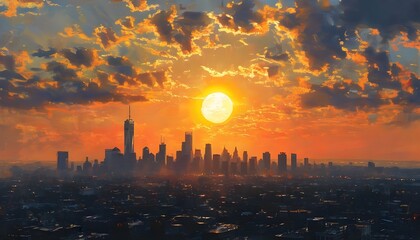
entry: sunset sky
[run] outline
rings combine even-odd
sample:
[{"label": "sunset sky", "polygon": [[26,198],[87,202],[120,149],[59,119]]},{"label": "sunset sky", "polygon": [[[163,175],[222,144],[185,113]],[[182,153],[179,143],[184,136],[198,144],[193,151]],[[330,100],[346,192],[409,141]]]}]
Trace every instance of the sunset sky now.
[{"label": "sunset sky", "polygon": [[[58,149],[70,151],[70,161],[81,161],[87,156],[103,160],[105,148],[123,147],[123,122],[128,116],[128,104],[130,104],[135,125],[135,149],[139,157],[142,147],[147,146],[156,154],[162,136],[166,141],[169,155],[180,149],[186,131],[193,131],[194,147],[204,150],[205,143],[212,143],[214,153],[221,152],[224,145],[231,153],[235,146],[259,157],[266,151],[270,151],[274,160],[280,151],[299,153],[297,158],[326,159],[420,160],[420,1],[416,0],[330,0],[239,1],[199,0],[0,0],[0,161],[55,160]],[[232,117],[222,124],[211,123],[203,117],[200,110],[203,99],[212,92],[223,92],[232,99],[234,105]]]}]

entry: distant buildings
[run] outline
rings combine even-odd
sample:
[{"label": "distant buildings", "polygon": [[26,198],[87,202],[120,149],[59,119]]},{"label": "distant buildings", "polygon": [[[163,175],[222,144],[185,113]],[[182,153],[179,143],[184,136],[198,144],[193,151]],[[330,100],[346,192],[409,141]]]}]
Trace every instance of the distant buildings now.
[{"label": "distant buildings", "polygon": [[293,172],[297,170],[297,154],[295,153],[291,153],[291,171]]},{"label": "distant buildings", "polygon": [[278,165],[279,173],[281,174],[287,172],[287,156],[285,152],[280,152],[282,153],[278,154]]},{"label": "distant buildings", "polygon": [[67,171],[69,167],[69,153],[66,151],[58,151],[57,154],[57,170],[60,171]]},{"label": "distant buildings", "polygon": [[[92,164],[88,159],[82,164],[77,166],[77,170],[86,174],[126,175],[136,174],[145,175],[152,175],[157,173],[182,174],[204,174],[209,175],[214,174],[235,175],[286,174],[288,170],[287,163],[287,156],[285,152],[278,154],[277,162],[272,162],[271,155],[269,151],[263,152],[261,160],[254,156],[249,158],[247,151],[243,151],[241,160],[237,147],[235,147],[232,156],[225,146],[220,154],[213,154],[212,144],[206,143],[203,156],[201,149],[197,148],[193,151],[193,132],[185,132],[185,137],[181,144],[181,149],[176,152],[175,156],[167,156],[167,144],[161,139],[156,155],[146,145],[142,150],[141,158],[137,159],[134,147],[134,121],[131,117],[131,110],[129,106],[128,118],[124,122],[124,153],[119,148],[105,149],[105,157],[103,162],[96,161]],[[69,169],[68,152],[62,151],[57,152],[57,171],[65,171]],[[304,172],[297,168],[297,153],[291,153],[291,162],[290,169],[294,176]],[[303,165],[306,169],[309,165],[309,158],[304,158]],[[374,167],[374,163],[369,163],[370,168]]]}]

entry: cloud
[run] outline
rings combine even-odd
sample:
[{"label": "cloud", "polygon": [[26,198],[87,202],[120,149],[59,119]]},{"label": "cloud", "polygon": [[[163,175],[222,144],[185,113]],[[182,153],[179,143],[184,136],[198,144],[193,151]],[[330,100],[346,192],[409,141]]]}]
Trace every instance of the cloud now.
[{"label": "cloud", "polygon": [[129,8],[131,12],[141,12],[151,10],[156,8],[160,5],[155,4],[153,5],[148,5],[148,4],[147,0],[111,0],[114,2],[125,2],[127,7]]},{"label": "cloud", "polygon": [[351,111],[355,111],[359,109],[374,108],[378,107],[384,103],[384,102],[380,97],[377,92],[373,91],[368,94],[362,94],[362,90],[359,85],[352,83],[343,82],[339,82],[332,85],[333,86],[319,85],[315,84],[311,86],[311,91],[307,93],[301,94],[301,103],[304,108],[312,108],[321,107],[332,106],[338,109],[342,109]]},{"label": "cloud", "polygon": [[98,60],[98,56],[96,50],[84,48],[76,48],[75,51],[74,51],[70,49],[64,49],[60,51],[61,54],[67,59],[68,59],[71,64],[75,66],[80,67],[83,65],[86,67],[90,67],[92,66],[94,62]]},{"label": "cloud", "polygon": [[112,46],[117,45],[123,41],[131,39],[135,35],[124,32],[128,34],[124,35],[118,36],[112,28],[103,26],[102,25],[94,29],[94,35],[97,36],[97,41],[100,46],[105,49],[107,49]]},{"label": "cloud", "polygon": [[346,53],[343,49],[343,43],[345,40],[345,28],[337,26],[335,23],[336,14],[331,7],[326,9],[315,0],[297,0],[296,5],[295,12],[285,14],[284,18],[280,21],[282,25],[291,30],[296,30],[297,34],[297,40],[304,51],[310,67],[312,69],[318,70],[322,68],[326,65],[336,61],[338,59],[342,59],[346,58]]},{"label": "cloud", "polygon": [[232,31],[235,33],[264,33],[268,31],[268,22],[272,19],[268,18],[275,12],[272,8],[266,8],[259,11],[254,11],[255,4],[254,0],[243,0],[237,3],[231,2],[226,5],[225,12],[221,14],[216,17],[218,22],[223,28],[225,30]]},{"label": "cloud", "polygon": [[162,88],[164,87],[163,83],[167,81],[168,79],[168,77],[166,71],[155,71],[157,72],[153,72],[141,73],[137,75],[137,79],[144,84],[145,84],[150,87],[153,87],[155,84],[156,83]]},{"label": "cloud", "polygon": [[32,53],[32,56],[37,57],[49,59],[53,54],[57,53],[57,50],[54,48],[49,48],[49,50],[46,50],[38,49],[36,52]]},{"label": "cloud", "polygon": [[88,104],[94,102],[121,102],[125,103],[129,102],[144,101],[148,100],[144,96],[139,94],[135,95],[129,95],[125,93],[110,81],[106,74],[102,73],[98,75],[99,83],[92,81],[87,81],[79,77],[79,74],[73,69],[69,69],[65,64],[55,61],[46,64],[46,71],[51,72],[53,81],[46,79],[42,79],[36,75],[27,81],[23,81],[11,84],[9,80],[0,78],[0,105],[5,107],[26,109],[37,108],[42,108],[47,105],[63,103],[64,104]]},{"label": "cloud", "polygon": [[[17,16],[18,9],[21,8],[39,8],[43,7],[44,1],[45,0],[8,0],[10,1],[5,1],[7,2],[6,7],[7,5],[7,10],[3,12],[1,12],[4,16],[9,17],[13,17]],[[1,7],[1,3],[0,5]]]},{"label": "cloud", "polygon": [[401,89],[401,83],[393,76],[397,76],[401,70],[396,64],[390,65],[389,59],[387,53],[382,51],[377,51],[371,47],[369,47],[364,51],[364,55],[368,63],[368,78],[369,82],[373,83],[378,84],[380,88]]},{"label": "cloud", "polygon": [[14,70],[15,68],[15,59],[13,55],[3,55],[1,52],[0,54],[0,64],[1,64],[8,70]]},{"label": "cloud", "polygon": [[392,39],[401,32],[406,32],[411,40],[415,40],[417,36],[418,25],[420,22],[420,2],[417,0],[406,0],[402,1],[386,0],[371,0],[367,1],[363,0],[342,0],[340,3],[340,7],[343,13],[341,17],[348,28],[355,29],[359,27],[368,27],[378,29],[384,41]]},{"label": "cloud", "polygon": [[174,42],[179,44],[180,48],[184,54],[188,54],[193,52],[194,50],[193,40],[200,37],[200,34],[207,34],[207,28],[210,24],[211,20],[207,13],[203,12],[195,12],[187,11],[183,12],[181,16],[177,16],[176,8],[173,6],[170,10],[166,11],[161,11],[157,13],[151,17],[150,22],[155,27],[160,39],[168,44],[174,43]]}]

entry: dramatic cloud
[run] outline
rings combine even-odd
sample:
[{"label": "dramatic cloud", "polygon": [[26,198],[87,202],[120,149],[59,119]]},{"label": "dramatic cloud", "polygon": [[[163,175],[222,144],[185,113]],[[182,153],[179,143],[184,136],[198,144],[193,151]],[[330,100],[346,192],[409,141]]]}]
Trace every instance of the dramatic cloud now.
[{"label": "dramatic cloud", "polygon": [[321,7],[317,0],[297,0],[295,12],[291,13],[287,13],[280,23],[291,30],[297,30],[297,40],[304,51],[309,62],[309,66],[313,69],[320,69],[324,66],[337,60],[346,58],[346,52],[342,49],[343,42],[345,39],[345,28],[337,26],[334,21],[336,13],[329,8],[326,9]]},{"label": "dramatic cloud", "polygon": [[173,6],[170,10],[166,11],[161,11],[154,15],[150,20],[151,24],[155,26],[158,34],[161,40],[169,44],[175,42],[179,44],[181,49],[183,53],[189,53],[193,52],[193,41],[195,37],[201,33],[205,32],[206,28],[211,24],[211,20],[207,14],[203,12],[191,12],[187,11],[182,13],[182,15],[176,18],[177,14],[176,10]]},{"label": "dramatic cloud", "polygon": [[76,48],[74,51],[70,49],[64,49],[60,52],[65,58],[69,60],[72,65],[79,67],[83,65],[86,67],[91,67],[93,64],[98,58],[96,51],[96,50],[89,49],[83,48]]},{"label": "dramatic cloud", "polygon": [[53,54],[57,53],[56,49],[54,48],[49,48],[49,50],[46,50],[38,49],[36,53],[35,51],[32,55],[32,56],[37,57],[49,59]]},{"label": "dramatic cloud", "polygon": [[398,75],[400,71],[399,67],[396,64],[390,65],[389,59],[387,53],[382,51],[376,51],[371,46],[365,50],[364,54],[368,62],[368,81],[377,84],[380,88],[401,89],[401,83],[393,77]]},{"label": "dramatic cloud", "polygon": [[362,89],[356,84],[343,82],[339,82],[332,85],[333,86],[316,85],[312,85],[310,93],[306,93],[301,96],[302,106],[306,108],[322,107],[331,106],[339,109],[343,109],[347,110],[352,111],[365,108],[375,108],[383,104],[383,100],[380,97],[377,92],[373,91],[369,94],[362,94]]},{"label": "dramatic cloud", "polygon": [[154,72],[142,73],[137,76],[138,80],[147,85],[151,87],[153,87],[156,82],[162,89],[163,87],[163,83],[167,81],[168,79],[167,75],[165,71],[156,71],[158,72]]},{"label": "dramatic cloud", "polygon": [[140,12],[150,10],[158,7],[158,5],[148,5],[148,4],[147,0],[111,0],[114,2],[125,2],[127,6],[130,10],[132,12]]},{"label": "dramatic cloud", "polygon": [[342,0],[340,2],[340,6],[343,12],[342,17],[347,27],[354,29],[358,27],[368,27],[378,29],[385,42],[400,34],[400,32],[406,32],[411,40],[415,40],[417,36],[417,32],[419,28],[420,20],[420,2],[417,0],[406,0],[402,1],[386,0]]},{"label": "dramatic cloud", "polygon": [[[12,17],[17,16],[18,9],[21,8],[41,8],[44,4],[44,0],[10,0],[6,1],[7,10],[1,13],[5,16],[8,17]],[[1,3],[0,1],[0,5],[1,7]]]},{"label": "dramatic cloud", "polygon": [[271,8],[264,9],[260,11],[254,10],[255,6],[255,2],[252,0],[243,0],[237,3],[232,2],[228,3],[225,9],[226,12],[221,14],[216,17],[221,26],[236,33],[265,33],[268,29],[268,23],[269,19],[266,15],[271,16],[266,12],[272,12]]}]

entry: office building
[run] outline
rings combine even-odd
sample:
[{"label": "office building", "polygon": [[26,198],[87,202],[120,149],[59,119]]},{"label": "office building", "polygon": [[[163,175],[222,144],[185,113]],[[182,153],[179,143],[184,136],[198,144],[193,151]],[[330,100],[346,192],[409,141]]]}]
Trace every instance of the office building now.
[{"label": "office building", "polygon": [[57,170],[60,171],[66,171],[68,170],[69,154],[67,151],[58,151],[57,154]]},{"label": "office building", "polygon": [[297,154],[293,153],[291,153],[291,169],[292,171],[296,171],[297,169]]},{"label": "office building", "polygon": [[282,153],[278,154],[278,165],[279,173],[281,174],[287,172],[287,156],[285,152],[280,152]]}]

